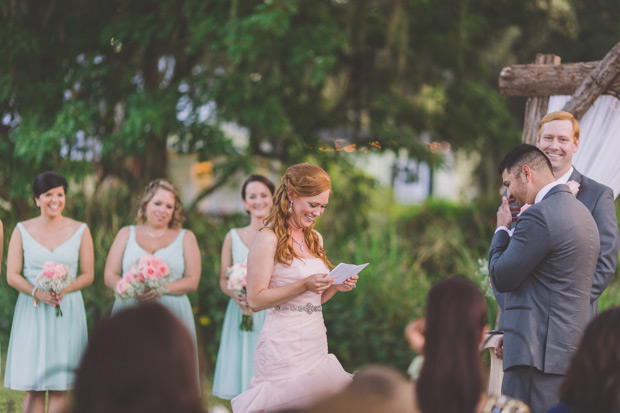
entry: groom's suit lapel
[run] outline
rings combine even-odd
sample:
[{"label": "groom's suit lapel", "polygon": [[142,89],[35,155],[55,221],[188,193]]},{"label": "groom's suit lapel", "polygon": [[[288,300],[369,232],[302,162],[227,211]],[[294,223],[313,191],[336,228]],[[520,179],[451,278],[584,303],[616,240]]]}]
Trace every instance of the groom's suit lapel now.
[{"label": "groom's suit lapel", "polygon": [[565,184],[558,184],[551,188],[549,191],[543,198],[540,202],[541,202],[545,201],[548,197],[558,192],[565,191],[563,192],[567,192],[571,193],[569,187]]}]

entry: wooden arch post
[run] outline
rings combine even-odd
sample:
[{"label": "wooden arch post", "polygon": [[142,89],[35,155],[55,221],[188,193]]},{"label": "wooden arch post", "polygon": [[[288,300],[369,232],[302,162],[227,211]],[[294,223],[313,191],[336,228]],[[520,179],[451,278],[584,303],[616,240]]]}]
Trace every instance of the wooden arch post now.
[{"label": "wooden arch post", "polygon": [[609,94],[620,98],[620,42],[618,42],[601,61],[564,64],[560,64],[560,56],[539,54],[534,64],[526,65],[513,65],[502,69],[499,78],[499,85],[500,93],[504,96],[516,96],[527,97],[526,110],[522,140],[525,143],[535,144],[537,130],[540,121],[547,111],[548,97],[555,95],[571,95],[571,99],[566,104],[563,110],[570,112],[578,119],[582,117],[596,99],[603,94]]}]

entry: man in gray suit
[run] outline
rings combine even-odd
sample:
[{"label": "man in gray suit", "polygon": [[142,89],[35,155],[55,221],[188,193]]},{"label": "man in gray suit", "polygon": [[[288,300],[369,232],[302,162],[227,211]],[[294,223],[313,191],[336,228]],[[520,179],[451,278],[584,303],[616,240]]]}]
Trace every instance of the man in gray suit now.
[{"label": "man in gray suit", "polygon": [[592,282],[599,251],[599,236],[595,221],[586,207],[576,199],[567,185],[556,182],[549,159],[537,147],[522,144],[508,153],[499,166],[504,185],[520,206],[531,205],[520,214],[512,233],[508,228],[513,220],[507,198],[503,197],[502,204],[497,211],[497,228],[489,251],[489,270],[493,287],[504,294],[504,342],[503,346],[504,374],[502,393],[529,403],[533,413],[546,412],[549,407],[558,401],[557,390],[574,351],[589,319]]},{"label": "man in gray suit", "polygon": [[591,319],[598,313],[598,299],[610,282],[615,272],[617,266],[620,247],[620,237],[615,209],[613,192],[610,188],[584,176],[572,166],[573,155],[577,152],[579,141],[579,124],[570,112],[558,111],[547,114],[541,121],[537,138],[537,146],[550,160],[555,178],[561,183],[575,182],[578,189],[576,196],[590,211],[597,225],[600,239],[600,251],[596,267],[591,295]]},{"label": "man in gray suit", "polygon": [[[600,250],[594,275],[594,279],[590,297],[591,303],[590,315],[592,319],[598,312],[598,299],[610,282],[615,273],[618,262],[620,246],[620,237],[616,215],[613,192],[610,188],[595,181],[583,175],[572,166],[573,155],[578,151],[580,129],[577,121],[571,113],[563,111],[555,111],[544,116],[540,123],[537,138],[537,146],[550,160],[554,176],[558,182],[563,183],[573,182],[578,184],[576,196],[590,211],[596,223],[599,232]],[[502,312],[498,328],[502,329],[503,310],[504,306],[502,294],[494,290],[495,296]],[[497,356],[502,359],[502,339],[497,344],[495,351]],[[514,206],[512,197],[508,200]]]}]

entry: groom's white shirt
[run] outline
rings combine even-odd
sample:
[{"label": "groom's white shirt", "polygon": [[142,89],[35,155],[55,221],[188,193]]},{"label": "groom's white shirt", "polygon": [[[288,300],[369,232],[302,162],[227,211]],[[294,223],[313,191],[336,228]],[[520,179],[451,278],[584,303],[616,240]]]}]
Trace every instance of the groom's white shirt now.
[{"label": "groom's white shirt", "polygon": [[[569,170],[568,175],[564,175],[559,179],[544,186],[537,194],[534,202],[535,204],[541,201],[548,192],[554,187],[560,184],[568,182],[568,178],[572,172],[573,168],[571,166],[571,170]],[[500,226],[496,228],[495,232],[496,234],[499,230],[503,230],[508,233],[511,238],[514,232],[514,228],[510,229],[505,226]],[[562,182],[560,181],[566,177],[566,182]]]}]

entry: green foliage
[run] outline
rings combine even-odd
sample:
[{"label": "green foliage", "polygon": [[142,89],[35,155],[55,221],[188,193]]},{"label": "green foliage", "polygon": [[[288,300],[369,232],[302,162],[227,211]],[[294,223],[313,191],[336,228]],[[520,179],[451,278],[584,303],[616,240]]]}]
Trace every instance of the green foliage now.
[{"label": "green foliage", "polygon": [[[478,274],[480,269],[479,258],[486,258],[495,223],[493,219],[497,200],[481,200],[469,205],[458,205],[448,202],[431,200],[416,207],[399,207],[390,202],[380,191],[365,191],[366,203],[361,207],[380,212],[371,212],[367,221],[357,226],[354,220],[348,232],[337,233],[328,214],[333,213],[341,218],[347,215],[355,215],[356,211],[330,209],[321,220],[319,229],[323,235],[330,260],[335,264],[342,262],[371,263],[360,275],[358,286],[352,293],[338,294],[324,307],[330,350],[335,352],[349,370],[354,370],[370,363],[388,364],[404,371],[411,360],[412,353],[403,337],[404,328],[411,319],[423,316],[427,292],[434,282],[449,276],[466,277],[480,285]],[[486,297],[489,308],[489,324],[494,327],[497,308],[494,298]],[[329,208],[339,195],[336,191]],[[348,186],[347,180],[343,180],[339,185]]]}]

